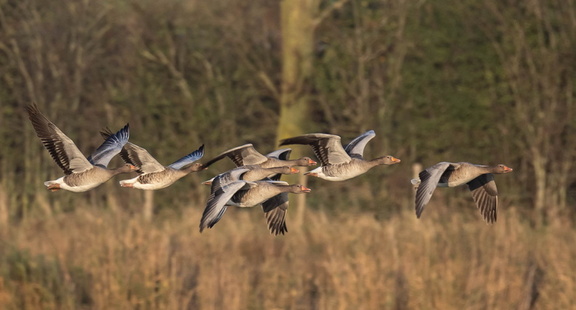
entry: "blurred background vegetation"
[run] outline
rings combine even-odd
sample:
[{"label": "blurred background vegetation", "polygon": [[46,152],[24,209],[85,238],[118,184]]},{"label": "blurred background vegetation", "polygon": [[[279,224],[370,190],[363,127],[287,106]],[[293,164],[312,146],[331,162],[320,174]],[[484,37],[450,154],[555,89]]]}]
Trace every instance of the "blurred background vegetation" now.
[{"label": "blurred background vegetation", "polygon": [[[116,0],[0,0],[0,308],[11,309],[199,309],[379,309],[383,308],[492,309],[570,308],[576,304],[576,253],[573,246],[576,197],[576,1],[457,0],[286,0],[282,1]],[[199,182],[233,166],[225,161],[153,194],[118,187],[117,179],[85,194],[46,191],[42,182],[62,175],[30,127],[24,106],[32,101],[87,154],[102,142],[97,130],[107,126],[114,130],[130,122],[131,141],[148,149],[160,162],[168,164],[206,143],[206,159],[237,145],[252,143],[264,154],[277,148],[277,139],[308,132],[327,132],[342,135],[344,143],[371,128],[378,134],[365,150],[368,158],[391,154],[403,160],[400,165],[378,169],[346,182],[307,181],[313,192],[306,197],[305,209],[289,213],[287,237],[269,237],[259,210],[230,210],[214,229],[200,235],[196,229],[208,192]],[[503,163],[515,169],[512,174],[497,177],[500,196],[499,222],[491,227],[483,224],[466,189],[437,191],[421,220],[414,220],[410,179],[417,164],[428,166],[440,161],[464,161],[487,164]],[[294,147],[296,154],[312,155],[308,148]]]}]

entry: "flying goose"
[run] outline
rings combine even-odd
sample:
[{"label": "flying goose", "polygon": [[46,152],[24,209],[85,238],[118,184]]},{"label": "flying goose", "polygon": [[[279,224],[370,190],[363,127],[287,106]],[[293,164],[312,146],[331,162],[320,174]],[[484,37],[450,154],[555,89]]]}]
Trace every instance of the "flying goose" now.
[{"label": "flying goose", "polygon": [[494,166],[479,165],[466,162],[451,163],[449,162],[440,162],[430,167],[419,173],[419,178],[411,180],[411,183],[418,186],[415,199],[415,207],[417,218],[420,218],[424,208],[429,201],[436,187],[455,187],[460,185],[467,184],[469,189],[476,204],[485,221],[490,224],[497,221],[498,193],[493,174],[504,174],[514,170],[502,164]]},{"label": "flying goose", "polygon": [[314,153],[321,162],[321,166],[304,174],[331,181],[341,181],[353,178],[366,172],[377,165],[392,165],[400,162],[401,160],[389,155],[370,160],[364,160],[363,155],[364,149],[366,145],[375,135],[375,131],[371,130],[364,133],[353,140],[345,147],[341,145],[341,136],[322,133],[313,133],[285,139],[280,141],[280,145],[299,144],[310,145],[313,149]]},{"label": "flying goose", "polygon": [[[204,154],[204,144],[198,149],[167,166],[162,165],[143,148],[128,141],[124,146],[120,152],[120,156],[124,161],[137,167],[138,177],[119,181],[121,186],[146,190],[155,190],[164,188],[169,186],[181,178],[192,172],[200,171],[205,169],[202,164],[194,162],[201,158]],[[101,131],[101,135],[106,139],[112,133],[107,127]]]},{"label": "flying goose", "polygon": [[248,165],[258,165],[265,168],[284,166],[292,167],[295,166],[309,166],[317,164],[310,157],[304,157],[293,160],[288,160],[287,158],[291,150],[287,149],[278,150],[270,153],[266,156],[256,151],[252,144],[245,144],[225,151],[204,164],[206,168],[225,157],[229,157],[234,162],[237,167]]},{"label": "flying goose", "polygon": [[64,172],[65,176],[44,183],[48,190],[55,191],[62,189],[74,192],[83,192],[94,188],[107,181],[115,175],[122,173],[127,173],[137,169],[133,165],[127,164],[116,169],[107,169],[107,166],[112,158],[119,153],[123,146],[127,143],[129,136],[129,124],[125,125],[122,129],[112,135],[107,139],[87,158],[83,155],[71,139],[67,136],[54,124],[47,119],[39,110],[35,104],[31,104],[26,107],[30,119],[37,135],[56,163]]},{"label": "flying goose", "polygon": [[254,182],[242,180],[242,175],[250,170],[243,167],[239,167],[217,176],[212,183],[211,193],[201,219],[200,224],[200,233],[206,228],[212,228],[221,218],[225,212],[228,206],[245,207],[253,207],[262,203],[269,229],[272,234],[283,234],[287,231],[285,221],[285,214],[288,207],[288,193],[307,193],[311,191],[310,189],[298,184],[290,185],[282,181],[258,181]]}]

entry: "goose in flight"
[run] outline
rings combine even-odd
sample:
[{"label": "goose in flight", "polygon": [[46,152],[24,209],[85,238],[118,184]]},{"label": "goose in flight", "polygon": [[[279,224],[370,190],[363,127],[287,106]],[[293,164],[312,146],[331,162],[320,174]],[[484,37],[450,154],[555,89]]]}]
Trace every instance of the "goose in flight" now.
[{"label": "goose in flight", "polygon": [[449,162],[440,162],[424,170],[419,173],[419,178],[410,180],[412,184],[417,186],[415,201],[415,207],[417,218],[420,218],[425,206],[429,202],[436,187],[454,187],[466,184],[468,187],[477,206],[485,221],[490,224],[496,222],[497,218],[498,197],[498,193],[493,174],[502,174],[511,172],[513,169],[501,164],[494,166],[481,165],[464,162],[453,163]]},{"label": "goose in flight", "polygon": [[204,166],[208,167],[214,163],[226,157],[229,157],[237,167],[248,165],[258,165],[264,168],[278,167],[285,166],[291,167],[296,166],[309,166],[316,165],[315,161],[308,157],[304,157],[293,160],[289,160],[288,157],[291,151],[290,149],[284,149],[275,151],[265,155],[262,154],[255,149],[252,144],[245,144],[225,151],[205,163]]},{"label": "goose in flight", "polygon": [[239,167],[218,175],[212,183],[211,193],[201,219],[200,224],[200,233],[206,228],[212,228],[221,218],[229,206],[244,207],[253,207],[262,203],[269,229],[272,234],[283,234],[287,231],[285,221],[285,216],[288,206],[288,193],[293,193],[298,194],[311,192],[309,188],[298,184],[290,185],[282,181],[248,181],[242,180],[242,175],[250,170],[243,167]]},{"label": "goose in flight", "polygon": [[83,192],[94,188],[104,183],[114,176],[121,173],[127,173],[138,169],[130,163],[116,169],[108,169],[107,166],[112,158],[119,153],[123,146],[127,143],[129,136],[129,124],[126,125],[116,133],[111,134],[87,159],[71,139],[67,136],[54,124],[43,115],[35,104],[31,104],[26,107],[28,114],[36,133],[51,156],[58,166],[63,170],[65,175],[55,180],[46,181],[44,184],[49,191],[57,191],[62,189],[74,192]]},{"label": "goose in flight", "polygon": [[364,159],[363,154],[366,144],[376,135],[373,130],[369,130],[351,141],[344,148],[341,143],[341,137],[337,135],[321,133],[313,133],[285,139],[280,141],[280,145],[302,144],[311,146],[315,154],[321,163],[321,166],[306,173],[306,175],[313,176],[330,181],[341,181],[353,178],[366,172],[376,166],[381,165],[390,165],[399,163],[401,160],[389,155],[369,160]]},{"label": "goose in flight", "polygon": [[[120,186],[148,190],[155,190],[164,188],[169,186],[181,178],[192,172],[204,170],[205,168],[202,164],[197,162],[204,154],[204,145],[191,153],[184,156],[173,163],[167,166],[161,164],[143,148],[128,141],[124,146],[120,152],[121,158],[127,163],[138,167],[138,176],[134,178],[120,181]],[[107,128],[101,131],[101,135],[105,138],[111,135],[111,131]]]}]

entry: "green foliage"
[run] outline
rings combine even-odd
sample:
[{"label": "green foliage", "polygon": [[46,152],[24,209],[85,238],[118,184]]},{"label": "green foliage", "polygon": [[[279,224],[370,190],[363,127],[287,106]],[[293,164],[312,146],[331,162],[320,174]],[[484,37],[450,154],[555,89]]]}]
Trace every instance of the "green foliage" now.
[{"label": "green foliage", "polygon": [[[575,182],[573,145],[575,133],[574,98],[574,27],[566,22],[573,1],[513,5],[514,0],[503,3],[496,1],[431,1],[419,2],[350,0],[321,20],[313,30],[317,43],[311,72],[297,92],[306,100],[312,121],[305,125],[311,131],[325,131],[342,135],[345,142],[367,129],[375,129],[378,135],[367,147],[367,158],[389,153],[404,160],[398,167],[377,169],[346,185],[310,181],[317,189],[310,205],[320,208],[323,201],[344,209],[330,193],[336,188],[351,186],[346,205],[376,211],[380,202],[401,207],[411,198],[411,163],[420,162],[427,166],[441,160],[493,163],[503,162],[517,169],[514,177],[498,182],[502,192],[509,193],[512,202],[531,208],[536,188],[543,187],[559,206]],[[8,190],[11,216],[22,217],[36,213],[44,200],[55,212],[68,211],[85,202],[106,209],[114,198],[123,209],[136,210],[142,205],[142,194],[110,185],[82,195],[44,192],[42,181],[61,175],[33,133],[23,107],[32,100],[88,154],[102,141],[96,131],[103,127],[117,128],[130,121],[131,141],[148,149],[162,163],[168,164],[205,143],[207,159],[233,146],[251,142],[264,153],[275,149],[282,90],[282,43],[279,1],[135,1],[69,1],[57,3],[31,0],[22,4],[1,5],[0,52],[0,142],[0,177]],[[180,208],[203,203],[207,191],[196,183],[232,166],[228,163],[219,163],[208,171],[193,175],[156,194],[157,210]],[[542,165],[541,170],[550,172],[545,184],[536,184],[535,148],[545,158],[555,159]],[[336,2],[324,2],[319,9],[327,9]],[[546,142],[545,136],[559,137]]]},{"label": "green foliage", "polygon": [[410,103],[402,110],[403,118],[417,124],[418,129],[414,131],[416,143],[414,158],[425,162],[429,160],[436,161],[442,158],[454,158],[451,160],[482,161],[490,157],[491,141],[498,129],[493,126],[494,119],[491,108],[489,86],[486,80],[486,73],[498,70],[498,59],[484,35],[466,21],[467,15],[460,13],[472,9],[472,6],[440,4],[433,1],[425,3],[423,8],[415,13],[408,24],[407,34],[414,42],[409,51],[403,69],[404,82],[401,97]]}]

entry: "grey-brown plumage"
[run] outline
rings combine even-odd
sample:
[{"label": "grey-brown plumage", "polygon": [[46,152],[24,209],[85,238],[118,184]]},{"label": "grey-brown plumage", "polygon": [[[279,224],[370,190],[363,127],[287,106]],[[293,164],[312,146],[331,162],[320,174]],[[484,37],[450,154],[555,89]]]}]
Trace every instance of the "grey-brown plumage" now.
[{"label": "grey-brown plumage", "polygon": [[286,223],[286,214],[289,206],[289,202],[288,193],[281,193],[263,202],[262,205],[268,227],[271,233],[275,235],[284,234],[288,231]]},{"label": "grey-brown plumage", "polygon": [[34,103],[25,107],[37,135],[56,163],[64,172],[65,176],[55,180],[47,181],[44,183],[50,191],[56,191],[62,189],[68,190],[74,192],[83,192],[96,187],[105,182],[117,174],[130,172],[136,169],[133,165],[128,164],[122,167],[115,169],[108,169],[107,166],[111,159],[122,150],[123,145],[127,143],[129,136],[129,124],[109,137],[87,158],[83,155],[72,140],[67,136],[54,124],[43,115]]},{"label": "grey-brown plumage", "polygon": [[[263,167],[256,165],[249,165],[243,166],[237,168],[242,168],[248,170],[242,174],[241,179],[245,181],[257,181],[265,179],[269,179],[278,180],[278,176],[282,174],[295,174],[299,172],[299,170],[293,167],[284,166],[280,167],[263,168]],[[216,177],[215,177],[202,183],[209,186]]]},{"label": "grey-brown plumage", "polygon": [[336,135],[321,133],[313,133],[281,140],[280,145],[299,144],[310,145],[321,164],[321,166],[305,174],[317,177],[330,181],[341,181],[353,178],[366,172],[372,168],[379,165],[392,165],[400,162],[400,160],[390,155],[376,158],[372,160],[365,160],[363,156],[364,149],[366,145],[375,135],[374,131],[370,130],[357,137],[344,147],[341,145],[341,137]]},{"label": "grey-brown plumage", "polygon": [[[289,205],[287,193],[281,193],[261,203],[270,232],[275,235],[287,233],[287,227],[285,221],[285,216]],[[299,172],[297,168],[287,166],[281,167],[263,168],[257,165],[240,166],[231,171],[238,170],[244,171],[237,177],[238,180],[249,181],[247,182],[265,180],[278,181],[280,176],[283,174],[294,174]],[[208,185],[213,183],[213,182],[218,176],[202,183]],[[223,174],[228,174],[231,172],[227,172]]]},{"label": "grey-brown plumage", "polygon": [[418,185],[415,200],[415,211],[419,219],[425,206],[429,201],[436,187],[452,187],[467,184],[474,200],[480,212],[487,223],[493,223],[497,221],[498,193],[493,174],[501,174],[513,171],[513,169],[501,164],[494,166],[478,165],[465,162],[454,163],[446,162],[440,162],[419,173],[419,179],[413,179],[412,184]]},{"label": "grey-brown plumage", "polygon": [[237,167],[249,165],[258,165],[264,168],[286,166],[290,167],[297,166],[309,166],[317,164],[308,157],[303,157],[295,160],[281,159],[282,154],[287,154],[284,152],[290,152],[289,149],[272,152],[266,156],[256,151],[252,144],[246,144],[225,151],[205,163],[204,166],[208,167],[214,163],[226,157],[230,158]]},{"label": "grey-brown plumage", "polygon": [[271,233],[276,234],[287,232],[285,221],[285,213],[288,207],[288,202],[287,195],[281,194],[294,193],[307,193],[311,190],[299,184],[292,185],[288,185],[288,183],[279,181],[262,181],[250,182],[241,179],[242,174],[250,170],[242,167],[239,167],[216,177],[212,183],[211,194],[209,198],[200,223],[200,229],[201,233],[205,228],[211,228],[217,223],[225,212],[228,206],[247,207],[251,207],[262,204],[266,215],[267,223]]},{"label": "grey-brown plumage", "polygon": [[[155,190],[164,188],[169,186],[181,178],[192,172],[204,170],[205,168],[202,164],[197,162],[204,155],[204,145],[191,153],[184,156],[173,163],[167,166],[161,164],[143,148],[128,141],[124,146],[120,152],[120,156],[125,162],[138,167],[137,171],[140,175],[134,178],[120,181],[120,186],[148,190]],[[111,132],[107,127],[100,132],[104,138],[110,137]]]}]

